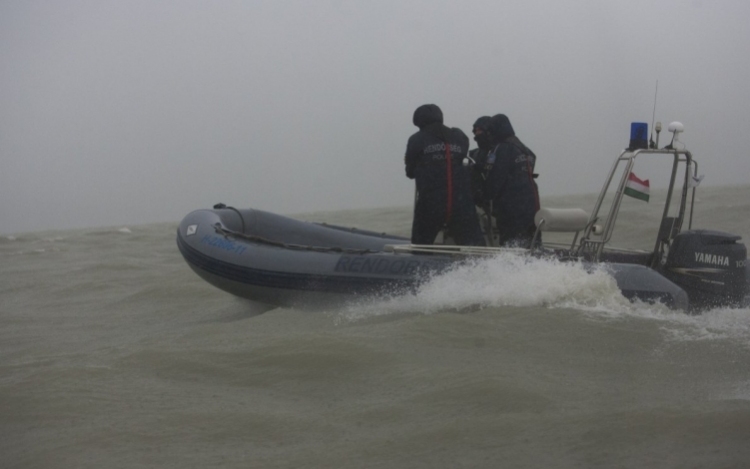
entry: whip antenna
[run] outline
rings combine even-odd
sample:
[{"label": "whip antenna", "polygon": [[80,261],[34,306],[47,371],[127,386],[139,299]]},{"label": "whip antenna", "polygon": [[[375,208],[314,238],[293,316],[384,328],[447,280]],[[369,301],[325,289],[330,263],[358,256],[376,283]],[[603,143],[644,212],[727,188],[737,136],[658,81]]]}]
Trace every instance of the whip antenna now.
[{"label": "whip antenna", "polygon": [[661,129],[660,123],[658,124],[657,137],[656,143],[654,140],[653,135],[654,131],[654,127],[655,113],[657,101],[658,87],[658,80],[657,78],[656,83],[654,101],[654,105],[653,107],[651,127],[652,131],[651,140],[651,148],[656,148],[658,145],[658,135]]}]

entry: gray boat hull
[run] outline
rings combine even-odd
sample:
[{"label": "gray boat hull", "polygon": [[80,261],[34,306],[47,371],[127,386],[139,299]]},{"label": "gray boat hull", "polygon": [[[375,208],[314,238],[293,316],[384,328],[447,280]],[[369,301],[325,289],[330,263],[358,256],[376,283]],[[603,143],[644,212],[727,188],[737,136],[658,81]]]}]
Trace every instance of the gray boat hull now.
[{"label": "gray boat hull", "polygon": [[[263,305],[268,309],[275,307],[293,307],[311,309],[339,306],[366,298],[399,295],[413,291],[432,275],[449,269],[466,260],[466,256],[393,252],[384,248],[389,245],[408,245],[410,240],[401,237],[300,221],[263,211],[248,209],[221,208],[191,212],[183,219],[177,231],[177,244],[188,265],[204,280],[220,289]],[[659,301],[677,309],[689,309],[688,296],[684,290],[655,271],[642,265],[602,263],[613,277],[625,297],[645,301]]]}]

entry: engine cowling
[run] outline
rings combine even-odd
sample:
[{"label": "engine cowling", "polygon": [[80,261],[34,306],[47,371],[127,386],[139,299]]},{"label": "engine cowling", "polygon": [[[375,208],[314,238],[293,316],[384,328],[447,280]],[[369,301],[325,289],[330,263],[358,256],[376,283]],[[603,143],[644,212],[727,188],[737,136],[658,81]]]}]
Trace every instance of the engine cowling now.
[{"label": "engine cowling", "polygon": [[661,267],[662,273],[672,281],[680,286],[688,293],[691,305],[701,308],[723,305],[738,305],[742,303],[748,290],[747,275],[747,250],[740,236],[714,230],[689,230],[676,235],[672,241],[665,262]]}]

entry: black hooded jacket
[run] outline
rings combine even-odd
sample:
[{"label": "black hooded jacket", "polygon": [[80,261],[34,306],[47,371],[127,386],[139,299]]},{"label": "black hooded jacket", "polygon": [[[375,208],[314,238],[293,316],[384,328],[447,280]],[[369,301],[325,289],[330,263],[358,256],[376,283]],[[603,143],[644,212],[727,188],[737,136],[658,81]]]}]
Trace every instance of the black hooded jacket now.
[{"label": "black hooded jacket", "polygon": [[[468,188],[468,175],[463,166],[463,160],[468,153],[469,141],[467,136],[458,128],[450,128],[444,125],[442,113],[436,105],[422,105],[415,111],[413,121],[420,130],[411,136],[408,141],[405,157],[405,168],[407,177],[416,180],[418,193],[425,196],[435,192],[444,196],[448,184],[446,162],[450,152],[451,166],[452,187],[460,189],[464,187]],[[447,151],[446,144],[448,145],[451,152]]]},{"label": "black hooded jacket", "polygon": [[490,116],[482,116],[476,120],[472,127],[473,132],[480,130],[481,132],[475,134],[474,139],[479,147],[469,151],[469,157],[472,161],[470,174],[472,194],[476,205],[485,208],[486,204],[483,198],[484,187],[486,176],[485,172],[487,155],[493,147],[490,135],[488,131],[491,118]]},{"label": "black hooded jacket", "polygon": [[489,128],[493,145],[486,162],[487,179],[484,187],[483,198],[493,203],[493,214],[496,218],[501,237],[512,238],[535,230],[534,215],[539,209],[539,199],[538,190],[534,177],[534,168],[536,161],[536,155],[518,139],[507,116],[499,114],[492,117]]},{"label": "black hooded jacket", "polygon": [[420,130],[411,136],[408,142],[405,158],[406,174],[408,178],[415,179],[417,166],[428,166],[445,165],[446,148],[443,144],[440,149],[435,146],[447,142],[451,143],[451,154],[455,153],[461,162],[468,150],[468,137],[459,129],[451,129],[443,124],[443,114],[439,107],[433,104],[429,104],[418,107],[414,114],[413,122]]},{"label": "black hooded jacket", "polygon": [[471,225],[472,234],[458,235],[468,242],[461,244],[477,244],[481,242],[473,232],[475,224],[478,233],[478,221],[465,222],[468,216],[477,219],[471,196],[469,173],[462,163],[468,152],[469,142],[468,138],[459,128],[450,128],[444,125],[442,113],[438,106],[431,104],[418,107],[414,114],[413,122],[420,130],[409,138],[405,156],[405,167],[407,178],[415,179],[418,196],[415,207],[415,224],[413,230],[413,241],[423,243],[432,241],[427,238],[433,238],[445,223],[454,224],[460,230],[459,224]]}]

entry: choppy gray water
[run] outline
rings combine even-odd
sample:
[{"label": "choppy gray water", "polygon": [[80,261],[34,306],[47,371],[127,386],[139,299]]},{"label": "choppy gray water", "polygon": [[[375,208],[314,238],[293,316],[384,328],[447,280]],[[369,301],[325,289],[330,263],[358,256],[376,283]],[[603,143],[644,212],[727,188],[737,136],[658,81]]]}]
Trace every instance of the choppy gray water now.
[{"label": "choppy gray water", "polygon": [[[416,295],[319,313],[279,309],[254,317],[243,302],[204,283],[184,263],[174,243],[176,223],[0,236],[0,468],[249,467],[558,467],[719,468],[750,467],[750,309],[716,309],[697,317],[624,301],[608,276],[585,274],[574,267],[550,263],[485,262],[436,279]],[[695,226],[740,233],[750,243],[750,187],[702,188]],[[410,209],[383,209],[303,215],[308,219],[408,235],[411,221]],[[591,210],[592,196],[550,199],[546,205],[576,206]],[[624,215],[625,238],[639,239],[641,214]],[[660,208],[643,204],[643,209],[658,215]],[[470,313],[465,308],[478,302],[484,307]]]}]

